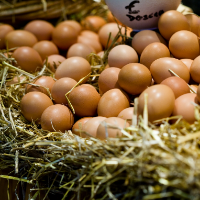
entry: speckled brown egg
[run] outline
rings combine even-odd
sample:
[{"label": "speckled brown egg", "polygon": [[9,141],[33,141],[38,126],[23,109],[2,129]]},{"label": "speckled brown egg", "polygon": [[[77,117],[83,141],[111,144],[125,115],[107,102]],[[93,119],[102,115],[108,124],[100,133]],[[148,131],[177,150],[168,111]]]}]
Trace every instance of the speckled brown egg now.
[{"label": "speckled brown egg", "polygon": [[188,67],[189,71],[192,64],[193,60],[191,59],[179,59]]},{"label": "speckled brown egg", "polygon": [[192,78],[195,82],[200,83],[200,67],[199,69],[200,63],[200,56],[196,57],[198,58],[195,58],[190,68],[190,73]]},{"label": "speckled brown egg", "polygon": [[8,33],[14,30],[14,29],[11,25],[7,24],[0,24],[0,49],[2,49],[6,48],[5,37]]},{"label": "speckled brown egg", "polygon": [[54,44],[56,44],[57,47],[63,50],[67,50],[70,46],[77,42],[78,35],[78,31],[77,33],[76,29],[69,25],[65,24],[61,24],[61,25],[56,26],[52,34],[52,40]]},{"label": "speckled brown egg", "polygon": [[188,84],[182,79],[178,77],[177,77],[173,76],[175,77],[170,77],[162,81],[161,84],[163,84],[169,86],[172,90],[174,92],[175,98],[177,98],[182,95],[188,93],[190,93],[190,90]]},{"label": "speckled brown egg", "polygon": [[[85,59],[81,57],[71,57],[62,62],[57,69],[55,73],[55,78],[58,79],[65,77],[68,77],[73,79],[77,81],[77,82],[81,79],[88,75],[91,71],[91,67],[88,61]],[[87,80],[86,78],[85,82]]]},{"label": "speckled brown egg", "polygon": [[150,69],[150,67],[153,61],[157,60],[159,58],[166,57],[170,57],[170,52],[168,48],[163,44],[159,42],[154,42],[156,43],[152,43],[147,46],[143,51],[140,58],[140,63],[144,65],[149,69]]},{"label": "speckled brown egg", "polygon": [[195,107],[193,103],[192,105],[192,101],[194,103],[198,103],[197,99],[197,95],[193,93],[187,93],[189,94],[185,94],[179,97],[175,100],[175,105],[173,111],[173,116],[182,116],[183,119],[187,121],[187,122],[192,124],[196,119],[195,118],[195,113],[194,109]]},{"label": "speckled brown egg", "polygon": [[34,48],[40,55],[43,61],[49,56],[51,55],[58,54],[59,54],[58,48],[57,47],[53,42],[45,40],[41,41],[37,43],[33,46],[33,50]]},{"label": "speckled brown egg", "polygon": [[32,82],[32,84],[38,85],[39,86],[28,85],[26,89],[26,93],[36,91],[41,92],[49,96],[50,96],[52,88],[55,82],[55,81],[52,77],[48,76],[42,76]]},{"label": "speckled brown egg", "polygon": [[145,48],[147,46],[152,43],[156,42],[160,42],[166,45],[166,42],[160,34],[154,31],[150,30],[143,30],[139,32],[135,34],[135,35],[132,40],[132,46],[140,56],[142,52]]},{"label": "speckled brown egg", "polygon": [[[96,137],[101,140],[104,140],[108,138],[112,138],[121,137],[123,135],[120,129],[123,129],[129,127],[129,124],[123,119],[116,117],[110,117],[101,122],[97,129],[97,133]],[[113,126],[114,127],[109,127],[109,125]],[[115,127],[117,128],[112,128]]]},{"label": "speckled brown egg", "polygon": [[71,90],[77,83],[78,82],[74,80],[74,79],[66,77],[62,78],[56,81],[52,88],[51,92],[52,96],[53,99],[55,103],[62,104],[68,104],[68,102],[65,96],[65,94]]},{"label": "speckled brown egg", "polygon": [[65,105],[55,104],[57,105],[48,106],[50,107],[46,108],[42,114],[41,119],[41,126],[43,130],[46,130],[54,132],[56,131],[60,132],[64,132],[68,130],[70,130],[74,123],[74,119],[73,115],[68,107],[64,106]]},{"label": "speckled brown egg", "polygon": [[169,41],[169,48],[174,57],[181,59],[186,58],[191,59],[195,59],[200,53],[199,40],[197,36],[193,33],[189,31],[184,30],[176,32],[172,35]]},{"label": "speckled brown egg", "polygon": [[98,116],[109,117],[117,117],[120,112],[126,108],[130,107],[129,106],[129,99],[126,93],[119,89],[112,89],[103,94],[98,104]]},{"label": "speckled brown egg", "polygon": [[170,116],[172,113],[174,108],[175,98],[174,94],[171,88],[165,85],[157,84],[159,85],[154,85],[150,87],[145,90],[140,94],[139,99],[138,111],[139,115],[143,115],[144,105],[145,96],[143,95],[147,94],[148,95],[147,104],[148,114],[148,118],[150,122],[164,118],[170,117]]},{"label": "speckled brown egg", "polygon": [[15,30],[10,32],[6,35],[5,40],[7,42],[8,46],[8,48],[20,47],[25,46],[34,47],[32,46],[38,42],[38,41],[35,35],[32,34],[32,33],[25,30]]},{"label": "speckled brown egg", "polygon": [[32,48],[31,47],[27,47],[23,46],[25,47],[20,47],[13,52],[12,57],[16,59],[17,62],[17,66],[20,66],[21,69],[26,71],[29,72],[35,72],[41,69],[43,64],[42,61],[42,60],[38,52]]},{"label": "speckled brown egg", "polygon": [[80,117],[95,116],[97,112],[97,107],[100,99],[100,95],[99,94],[94,87],[88,84],[83,84],[73,89],[68,96],[69,100],[71,103],[75,111],[75,114]]},{"label": "speckled brown egg", "polygon": [[176,73],[179,77],[183,79],[188,83],[190,79],[190,75],[189,71],[187,67],[184,63],[179,60],[174,58],[170,58],[166,57],[167,58],[160,58],[156,60],[151,64],[150,69],[152,76],[156,83],[160,83],[165,79],[169,77],[174,76],[169,70],[169,69]]},{"label": "speckled brown egg", "polygon": [[198,30],[200,26],[200,20],[199,16],[198,16],[195,14],[186,14],[185,16],[187,19],[190,25],[190,29],[192,30],[189,30],[198,36]]},{"label": "speckled brown egg", "polygon": [[106,69],[100,74],[98,81],[98,85],[101,92],[102,93],[104,93],[111,89],[117,88],[121,88],[120,87],[118,83],[118,77],[120,70],[119,68],[114,67],[110,67]]},{"label": "speckled brown egg", "polygon": [[66,56],[67,58],[77,56],[77,57],[81,57],[86,59],[89,54],[94,53],[95,53],[94,49],[90,46],[87,45],[83,43],[76,43],[74,44],[69,48]]},{"label": "speckled brown egg", "polygon": [[134,95],[139,94],[149,86],[151,85],[152,77],[150,72],[148,68],[145,66],[139,63],[131,63],[127,65],[126,65],[120,70],[118,78],[118,82],[121,88],[125,90],[128,93]]},{"label": "speckled brown egg", "polygon": [[54,104],[53,103],[49,97],[43,93],[39,92],[32,92],[25,94],[22,99],[20,103],[20,105],[21,111],[23,115],[27,120],[31,122],[32,121],[39,120],[44,110],[50,106]]},{"label": "speckled brown egg", "polygon": [[66,20],[64,21],[59,23],[59,25],[65,25],[63,24],[68,25],[69,25],[73,27],[78,33],[80,33],[82,29],[82,27],[80,23],[74,20]]},{"label": "speckled brown egg", "polygon": [[97,131],[97,129],[101,122],[105,120],[107,118],[103,117],[101,117],[97,116],[99,117],[94,117],[90,119],[85,123],[83,127],[83,131],[80,136],[84,138],[89,138],[90,136],[95,137],[96,137]]},{"label": "speckled brown egg", "polygon": [[[66,58],[60,55],[50,55],[49,57],[48,55],[47,61],[48,59],[47,67],[53,72],[55,72],[58,67]],[[46,61],[47,60],[43,61],[46,62]]]},{"label": "speckled brown egg", "polygon": [[109,53],[108,58],[108,63],[110,67],[114,67],[121,68],[130,63],[137,63],[138,61],[138,56],[135,50],[131,47],[127,45],[117,45],[119,46],[115,46]]},{"label": "speckled brown egg", "polygon": [[32,33],[37,37],[38,41],[45,40],[50,40],[51,38],[52,33],[54,29],[54,26],[50,23],[48,21],[42,20],[33,20],[31,21],[27,24],[26,25],[24,28],[24,30],[28,31]]},{"label": "speckled brown egg", "polygon": [[181,13],[175,10],[170,10],[166,12],[160,17],[160,18],[158,22],[158,27],[161,34],[165,39],[169,40],[173,34],[181,30],[190,30],[190,26],[188,21],[186,17]]}]

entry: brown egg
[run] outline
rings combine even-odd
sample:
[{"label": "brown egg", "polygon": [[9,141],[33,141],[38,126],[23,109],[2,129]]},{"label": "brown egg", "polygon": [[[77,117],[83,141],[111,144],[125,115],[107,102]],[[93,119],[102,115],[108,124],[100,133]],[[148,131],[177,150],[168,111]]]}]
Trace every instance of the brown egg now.
[{"label": "brown egg", "polygon": [[191,59],[179,59],[188,67],[189,71],[192,64],[193,60]]},{"label": "brown egg", "polygon": [[[71,57],[62,62],[57,69],[55,73],[55,78],[58,79],[65,77],[68,77],[73,79],[77,81],[77,82],[82,78],[88,75],[91,71],[91,67],[89,63],[86,59],[79,57]],[[85,83],[87,80],[86,78]]]},{"label": "brown egg", "polygon": [[195,109],[194,111],[195,106],[191,102],[198,103],[197,99],[197,95],[192,93],[187,93],[189,94],[185,94],[179,97],[175,100],[175,104],[173,112],[173,116],[182,116],[183,119],[187,121],[187,122],[192,124],[196,119],[195,118]]},{"label": "brown egg", "polygon": [[150,67],[153,62],[154,61],[158,59],[159,58],[166,57],[170,57],[170,52],[168,48],[163,44],[159,42],[154,42],[156,43],[152,43],[147,46],[143,51],[140,58],[140,63],[144,65],[148,68],[150,69]]},{"label": "brown egg", "polygon": [[48,21],[40,20],[33,20],[29,22],[24,28],[24,30],[28,31],[35,35],[37,37],[38,41],[45,40],[50,40],[51,38],[52,33],[54,29],[54,26],[50,23]]},{"label": "brown egg", "polygon": [[189,23],[191,30],[189,30],[198,36],[198,31],[200,24],[200,20],[199,16],[198,16],[195,14],[186,14],[185,16],[187,19]]},{"label": "brown egg", "polygon": [[95,51],[97,53],[101,51],[102,51],[102,47],[101,43],[97,40],[91,39],[87,37],[83,36],[79,35],[81,36],[78,36],[77,42],[80,43],[86,44],[87,45],[93,48]]},{"label": "brown egg", "polygon": [[117,88],[121,88],[120,87],[118,83],[118,77],[120,70],[119,68],[114,67],[110,67],[106,69],[100,74],[98,81],[98,83],[99,89],[100,89],[102,93],[104,93],[111,89]]},{"label": "brown egg", "polygon": [[198,56],[198,57],[193,60],[195,61],[193,61],[191,66],[190,69],[190,73],[192,78],[195,82],[200,83],[200,67],[199,69],[200,63],[200,56]]},{"label": "brown egg", "polygon": [[22,99],[20,103],[20,105],[21,111],[23,115],[27,120],[31,122],[32,121],[39,120],[44,110],[48,107],[52,105],[53,105],[53,103],[50,98],[46,95],[40,92],[31,92],[26,94],[25,94]]},{"label": "brown egg", "polygon": [[68,104],[68,102],[65,96],[65,94],[71,90],[77,83],[78,82],[74,80],[74,79],[66,77],[62,78],[56,81],[54,85],[53,86],[51,91],[52,97],[55,103],[60,104]]},{"label": "brown egg", "polygon": [[26,77],[24,76],[15,76],[11,81],[7,81],[6,84],[7,86],[11,86],[9,85],[20,83],[25,81],[26,79]]},{"label": "brown egg", "polygon": [[81,23],[81,24],[85,29],[95,31],[93,32],[98,32],[101,27],[106,24],[106,22],[102,17],[98,16],[88,16],[82,20]]},{"label": "brown egg", "polygon": [[139,97],[138,113],[141,115],[143,115],[144,105],[144,94],[148,94],[147,104],[148,112],[148,118],[150,122],[164,118],[169,117],[170,117],[174,108],[175,98],[174,94],[171,88],[165,85],[164,85],[158,84],[160,85],[154,85],[150,87],[143,91]]},{"label": "brown egg", "polygon": [[52,77],[48,76],[42,76],[32,82],[34,84],[39,86],[28,85],[26,89],[26,93],[35,91],[36,93],[36,91],[41,92],[49,96],[50,94],[48,93],[51,93],[52,88],[55,82],[55,81]]},{"label": "brown egg", "polygon": [[200,103],[200,84],[197,88],[197,98]]},{"label": "brown egg", "polygon": [[92,31],[88,30],[84,30],[80,32],[80,35],[88,38],[92,40],[96,40],[99,41],[99,35],[96,33]]},{"label": "brown egg", "polygon": [[167,58],[160,58],[156,60],[151,64],[150,69],[152,76],[156,83],[160,83],[165,79],[169,77],[174,76],[169,70],[169,69],[176,73],[179,77],[183,79],[188,83],[190,79],[190,76],[189,71],[187,67],[184,63],[179,60],[174,58],[170,58],[166,57]]},{"label": "brown egg", "polygon": [[169,40],[173,34],[179,31],[184,30],[190,30],[190,26],[186,17],[181,13],[175,10],[170,10],[166,12],[160,17],[160,18],[158,22],[158,27],[161,34],[165,39]]},{"label": "brown egg", "polygon": [[131,63],[127,65],[126,65],[120,70],[118,78],[118,82],[121,88],[125,90],[128,93],[134,95],[139,94],[149,86],[151,85],[152,77],[150,72],[148,68],[145,66],[139,63]]},{"label": "brown egg", "polygon": [[[103,117],[94,117],[90,119],[84,124],[83,129],[83,131],[80,136],[84,138],[89,138],[90,136],[95,137],[96,137],[97,131],[97,129],[101,122],[105,120],[107,118]],[[88,134],[83,133],[85,132]]]},{"label": "brown egg", "polygon": [[96,54],[101,58],[103,58],[103,57],[105,53],[106,52],[102,51]]},{"label": "brown egg", "polygon": [[135,50],[131,47],[127,45],[117,45],[119,46],[115,46],[109,53],[108,58],[108,63],[110,67],[114,67],[121,68],[130,63],[137,63],[138,61],[138,56]]},{"label": "brown egg", "polygon": [[130,107],[128,108],[127,108],[121,111],[117,117],[122,118],[122,119],[131,121],[134,113],[134,107]]},{"label": "brown egg", "polygon": [[142,52],[145,48],[147,46],[152,43],[156,42],[160,42],[166,45],[166,42],[159,33],[156,32],[151,30],[143,30],[141,31],[137,33],[136,33],[132,40],[132,46],[140,56]]},{"label": "brown egg", "polygon": [[81,136],[81,131],[84,125],[88,120],[94,118],[92,117],[86,117],[82,118],[77,121],[76,120],[76,124],[75,122],[72,128],[72,133],[77,134],[75,135]]},{"label": "brown egg", "polygon": [[49,56],[51,55],[58,54],[59,54],[58,48],[57,47],[53,42],[45,40],[41,41],[37,43],[33,46],[33,50],[34,48],[40,55],[43,61]]},{"label": "brown egg", "polygon": [[130,106],[129,103],[129,99],[126,93],[119,89],[112,89],[103,94],[103,95],[100,100],[98,104],[98,116],[109,117],[117,117],[120,112],[126,108],[127,108]]},{"label": "brown egg", "polygon": [[28,72],[33,72],[37,71],[41,69],[43,64],[42,65],[42,60],[38,52],[32,48],[31,47],[27,47],[23,46],[24,47],[18,47],[20,48],[16,49],[12,55],[12,57],[16,59],[17,63],[17,66],[20,66],[22,70],[24,70]]},{"label": "brown egg", "polygon": [[38,42],[38,41],[35,35],[32,34],[32,33],[25,30],[15,30],[10,32],[6,35],[5,40],[8,44],[8,48],[20,47],[25,46],[34,47],[32,46]]},{"label": "brown egg", "polygon": [[6,48],[5,37],[8,33],[14,30],[14,29],[11,25],[7,24],[3,24],[1,25],[0,26],[0,49],[2,49]]},{"label": "brown egg", "polygon": [[[116,117],[110,117],[101,122],[97,129],[97,133],[96,137],[101,140],[104,140],[108,138],[114,138],[123,136],[123,134],[120,129],[123,129],[129,127],[129,124],[124,120],[120,118]],[[109,127],[109,125],[113,126],[114,127]],[[117,128],[112,128],[115,127]]]},{"label": "brown egg", "polygon": [[107,12],[107,21],[110,22],[116,22],[115,19],[110,10]]},{"label": "brown egg", "polygon": [[78,34],[78,32],[70,25],[65,24],[61,24],[61,25],[56,26],[52,34],[52,40],[57,47],[63,50],[67,50],[70,46],[77,42]]},{"label": "brown egg", "polygon": [[70,130],[74,123],[74,119],[73,115],[68,107],[64,106],[65,105],[55,104],[57,105],[48,106],[50,107],[46,108],[42,114],[41,119],[41,126],[43,130],[47,130],[53,132],[57,131],[58,132],[64,132],[68,130]]},{"label": "brown egg", "polygon": [[200,54],[199,40],[197,36],[193,33],[189,31],[183,30],[184,31],[179,31],[173,34],[170,39],[169,42],[169,48],[171,52],[176,58],[183,59],[183,58],[194,59]]},{"label": "brown egg", "polygon": [[170,77],[162,81],[161,84],[163,84],[169,86],[172,90],[174,92],[175,98],[177,98],[182,95],[188,93],[190,93],[190,91],[189,87],[186,82],[182,79],[178,77],[173,76],[175,77]]},{"label": "brown egg", "polygon": [[76,22],[78,21],[72,20],[66,20],[64,21],[59,23],[58,25],[64,25],[64,24],[72,26],[78,33],[80,33],[82,29],[82,25],[81,27],[80,23]]},{"label": "brown egg", "polygon": [[75,111],[75,113],[77,116],[84,117],[91,116],[95,116],[97,112],[97,107],[100,99],[100,95],[99,94],[94,87],[88,84],[83,84],[73,89],[71,93],[68,96],[69,100],[71,103]]},{"label": "brown egg", "polygon": [[[65,60],[66,60],[66,58],[60,55],[51,55],[47,57],[48,61],[48,64],[47,65],[49,69],[53,72],[55,72],[58,66]],[[43,61],[46,62],[46,61],[47,60]]]},{"label": "brown egg", "polygon": [[[196,93],[198,89],[198,85],[190,85],[191,89],[192,88]],[[193,93],[193,92],[192,91],[192,93]]]},{"label": "brown egg", "polygon": [[76,43],[72,45],[69,49],[66,56],[67,58],[77,56],[77,57],[81,57],[86,59],[89,54],[91,53],[95,53],[92,47],[89,46],[83,43]]}]

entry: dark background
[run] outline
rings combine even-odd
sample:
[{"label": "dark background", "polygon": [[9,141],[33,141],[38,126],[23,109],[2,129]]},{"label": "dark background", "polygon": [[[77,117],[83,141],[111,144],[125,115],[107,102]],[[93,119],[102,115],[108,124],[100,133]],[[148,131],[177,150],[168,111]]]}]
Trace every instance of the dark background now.
[{"label": "dark background", "polygon": [[192,8],[195,14],[200,15],[200,0],[182,0],[182,4]]}]

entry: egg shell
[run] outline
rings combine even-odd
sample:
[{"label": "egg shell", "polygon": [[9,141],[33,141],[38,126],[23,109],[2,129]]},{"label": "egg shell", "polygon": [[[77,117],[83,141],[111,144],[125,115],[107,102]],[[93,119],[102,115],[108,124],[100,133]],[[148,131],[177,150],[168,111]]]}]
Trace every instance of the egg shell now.
[{"label": "egg shell", "polygon": [[99,90],[100,88],[102,94],[106,92],[111,89],[117,88],[121,88],[120,87],[118,83],[118,77],[120,70],[119,68],[114,67],[110,67],[106,69],[100,74],[98,81],[98,82]]},{"label": "egg shell", "polygon": [[148,114],[148,118],[150,122],[164,118],[170,117],[170,116],[172,113],[174,108],[175,98],[174,94],[171,88],[165,85],[157,84],[159,85],[155,85],[151,86],[145,90],[140,94],[139,99],[138,111],[139,115],[143,115],[144,105],[144,95],[147,94],[148,96],[147,104]]},{"label": "egg shell", "polygon": [[144,65],[149,69],[150,69],[150,67],[153,61],[154,61],[160,58],[165,57],[170,57],[170,52],[168,48],[163,44],[158,42],[157,42],[149,44],[147,47],[146,46],[142,53],[140,59],[140,63]]},{"label": "egg shell", "polygon": [[195,82],[200,83],[200,67],[199,69],[200,61],[200,56],[199,56],[195,58],[190,68],[190,73],[192,78]]},{"label": "egg shell", "polygon": [[37,37],[38,41],[45,40],[50,40],[51,38],[52,33],[54,29],[54,26],[50,23],[44,20],[33,20],[31,21],[27,24],[26,25],[24,28],[24,30],[28,31],[35,35]]},{"label": "egg shell", "polygon": [[68,107],[64,106],[65,105],[55,104],[57,105],[48,106],[50,107],[46,108],[42,114],[41,119],[41,125],[42,129],[54,132],[56,131],[63,132],[70,130],[74,123],[74,119],[73,115]]},{"label": "egg shell", "polygon": [[100,95],[93,86],[92,86],[88,84],[83,84],[73,89],[68,96],[69,100],[73,107],[75,111],[75,114],[80,117],[95,116],[97,113],[97,107],[100,99]]},{"label": "egg shell", "polygon": [[114,67],[121,68],[126,65],[130,63],[137,63],[138,61],[138,56],[135,50],[131,47],[127,45],[118,45],[111,49],[108,56],[108,63],[110,67]]},{"label": "egg shell", "polygon": [[183,58],[194,59],[200,54],[199,39],[195,34],[189,31],[184,30],[176,32],[172,35],[169,41],[169,48],[171,52],[176,58],[183,59]]},{"label": "egg shell", "polygon": [[88,120],[94,118],[92,117],[84,117],[76,121],[76,124],[75,122],[72,128],[72,133],[77,134],[75,135],[81,136],[81,132],[84,125]]},{"label": "egg shell", "polygon": [[70,25],[65,24],[61,24],[57,26],[56,26],[53,32],[52,33],[52,40],[55,45],[59,48],[63,50],[67,50],[70,46],[77,42],[78,34],[78,33],[75,28],[74,28]]},{"label": "egg shell", "polygon": [[[80,136],[84,138],[89,138],[90,136],[95,137],[96,137],[97,131],[97,129],[99,125],[102,121],[106,119],[105,117],[94,117],[90,119],[83,125],[83,133],[82,131]],[[85,132],[87,133],[84,133]]]},{"label": "egg shell", "polygon": [[119,89],[112,89],[103,94],[98,104],[98,116],[109,117],[117,117],[120,112],[126,108],[130,107],[129,106],[129,99],[126,93],[123,91]]},{"label": "egg shell", "polygon": [[76,43],[74,44],[69,48],[66,56],[67,58],[77,56],[77,57],[81,57],[86,59],[89,54],[94,53],[95,53],[95,52],[93,48],[83,43]]},{"label": "egg shell", "polygon": [[20,83],[25,81],[26,79],[26,77],[24,76],[14,76],[12,80],[11,81],[7,81],[6,84],[7,86],[11,86],[9,85]]},{"label": "egg shell", "polygon": [[82,29],[82,27],[80,23],[74,20],[66,20],[64,21],[59,23],[58,25],[69,25],[73,27],[78,33],[80,33]]},{"label": "egg shell", "polygon": [[170,11],[165,12],[160,18],[158,22],[158,27],[161,34],[165,39],[169,40],[173,34],[177,32],[182,30],[186,30],[190,31],[190,26],[188,21],[186,17],[181,13],[177,11],[173,10],[168,10]]},{"label": "egg shell", "polygon": [[41,69],[43,64],[42,61],[42,60],[38,52],[32,48],[30,47],[24,46],[16,49],[12,55],[12,56],[17,62],[17,66],[20,66],[21,69],[26,71],[28,72],[32,72],[32,73],[37,71]]},{"label": "egg shell", "polygon": [[35,35],[32,34],[32,33],[25,30],[15,30],[10,32],[6,35],[5,40],[7,42],[8,46],[8,48],[20,47],[25,46],[34,47],[32,46],[38,42],[38,41]]},{"label": "egg shell", "polygon": [[3,24],[1,25],[0,26],[0,49],[2,49],[6,48],[5,37],[8,33],[14,30],[14,29],[11,25],[7,24]]},{"label": "egg shell", "polygon": [[51,93],[51,91],[53,86],[55,82],[55,81],[52,77],[48,76],[42,76],[38,78],[32,82],[34,84],[39,86],[28,85],[26,88],[26,93],[36,91],[41,92],[47,95],[48,97]]},{"label": "egg shell", "polygon": [[99,35],[96,33],[92,31],[88,30],[84,30],[80,32],[80,35],[86,37],[90,39],[99,41]]},{"label": "egg shell", "polygon": [[134,107],[131,107],[127,108],[121,111],[117,117],[122,118],[122,119],[131,121],[133,117],[134,111]]},{"label": "egg shell", "polygon": [[182,79],[178,77],[177,77],[173,76],[175,77],[170,77],[162,81],[161,84],[163,84],[169,86],[172,90],[174,92],[175,98],[177,98],[182,95],[188,93],[190,93],[190,89],[186,82]]},{"label": "egg shell", "polygon": [[[123,134],[120,129],[123,129],[129,127],[128,121],[127,123],[126,120],[120,119],[122,118],[114,117],[110,117],[101,122],[97,129],[97,132],[96,137],[101,140],[104,140],[108,138],[108,137],[111,138],[121,137]],[[119,129],[114,128],[110,127],[109,126],[109,125],[119,128]]]},{"label": "egg shell", "polygon": [[195,14],[189,13],[191,14],[186,14],[185,16],[187,19],[189,23],[191,30],[189,30],[198,36],[198,30],[200,26],[200,20],[199,16],[198,16]]},{"label": "egg shell", "polygon": [[183,117],[183,119],[187,121],[187,122],[192,124],[196,119],[195,118],[195,106],[190,102],[197,103],[198,103],[197,99],[197,95],[193,93],[187,93],[189,94],[185,94],[179,97],[175,100],[175,104],[173,112],[173,116],[179,116],[179,115]]},{"label": "egg shell", "polygon": [[51,92],[52,97],[55,103],[62,104],[68,104],[68,102],[65,96],[65,94],[71,90],[77,83],[78,82],[74,80],[74,79],[66,77],[62,78],[56,81],[53,86]]},{"label": "egg shell", "polygon": [[53,105],[53,103],[49,97],[43,93],[39,92],[32,92],[25,94],[21,100],[20,105],[21,111],[23,115],[27,120],[31,122],[31,121],[40,120],[42,114],[45,109],[52,105]]},{"label": "egg shell", "polygon": [[179,59],[188,67],[189,71],[192,64],[193,60],[191,59]]},{"label": "egg shell", "polygon": [[197,91],[196,89],[197,93],[197,99],[199,103],[200,101],[200,85],[198,86],[197,87]]},{"label": "egg shell", "polygon": [[[54,55],[56,54],[52,55],[51,55],[47,57],[48,63],[47,62],[47,67],[53,72],[55,72],[57,68],[66,58],[60,55]],[[43,61],[46,62],[46,61],[47,60]]]},{"label": "egg shell", "polygon": [[[68,58],[60,64],[55,73],[55,78],[58,79],[65,77],[68,77],[73,79],[77,81],[77,82],[81,79],[88,75],[91,71],[91,67],[89,62],[85,59],[81,57],[70,57],[72,58]],[[85,79],[85,83],[87,80],[88,79]]]},{"label": "egg shell", "polygon": [[135,34],[132,40],[132,44],[131,44],[132,46],[140,56],[141,54],[146,47],[150,44],[156,42],[160,42],[164,44],[164,45],[168,45],[167,44],[164,38],[158,33],[152,30],[143,30]]},{"label": "egg shell", "polygon": [[43,61],[49,56],[51,55],[58,54],[59,54],[58,48],[57,47],[53,42],[45,40],[41,41],[40,41],[36,43],[33,47],[33,49],[35,49],[40,55]]},{"label": "egg shell", "polygon": [[104,20],[102,17],[98,16],[88,16],[81,21],[81,25],[82,25],[84,29],[91,30],[95,32],[98,32],[101,27],[106,24],[105,18]]},{"label": "egg shell", "polygon": [[91,40],[90,38],[83,36],[79,35],[81,36],[78,36],[77,42],[80,43],[86,44],[87,45],[93,48],[95,51],[97,53],[103,50],[102,47],[101,43],[97,40],[93,40],[95,39]]},{"label": "egg shell", "polygon": [[150,67],[150,71],[156,83],[160,83],[165,79],[169,77],[174,76],[169,70],[169,69],[176,73],[179,77],[183,79],[188,83],[190,79],[190,75],[189,71],[187,67],[184,63],[179,60],[174,58],[170,58],[166,57],[167,58],[160,58],[156,60],[152,63]]},{"label": "egg shell", "polygon": [[112,22],[116,22],[115,19],[115,17],[113,16],[111,11],[109,10],[108,9],[107,16],[107,21],[111,23]]},{"label": "egg shell", "polygon": [[126,65],[120,70],[118,78],[118,82],[121,88],[125,90],[128,93],[134,95],[139,94],[149,86],[151,85],[152,77],[150,72],[148,68],[145,66],[139,63],[131,63],[127,65]]},{"label": "egg shell", "polygon": [[[196,93],[198,89],[198,85],[190,85],[191,89],[192,88]],[[192,93],[193,93],[193,92],[192,91]]]}]

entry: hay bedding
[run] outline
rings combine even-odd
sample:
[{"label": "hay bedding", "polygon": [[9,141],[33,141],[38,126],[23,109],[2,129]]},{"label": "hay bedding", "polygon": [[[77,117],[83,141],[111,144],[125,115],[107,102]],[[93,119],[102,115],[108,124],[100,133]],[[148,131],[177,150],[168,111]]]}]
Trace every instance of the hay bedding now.
[{"label": "hay bedding", "polygon": [[[6,50],[1,50],[0,56],[0,81],[0,113],[0,169],[9,171],[8,175],[0,175],[0,177],[10,180],[17,180],[21,192],[14,191],[19,199],[23,199],[25,195],[26,185],[31,188],[29,198],[35,199],[40,197],[42,199],[93,199],[110,199],[114,200],[119,199],[141,199],[145,200],[154,199],[189,199],[196,200],[200,199],[200,124],[200,116],[199,107],[196,106],[196,115],[197,121],[191,125],[179,119],[175,124],[171,125],[168,119],[164,119],[154,125],[148,123],[147,112],[145,108],[144,116],[137,119],[135,113],[133,116],[132,126],[123,131],[123,137],[101,141],[94,138],[84,139],[74,135],[69,131],[65,133],[44,131],[37,125],[33,123],[28,123],[23,117],[20,112],[19,106],[20,100],[24,94],[25,84],[30,83],[33,78],[43,75],[52,75],[46,66],[36,74],[29,74],[13,68],[13,58],[6,58],[3,54]],[[94,55],[90,56],[89,61],[94,68],[89,83],[97,87],[97,80],[94,78],[103,68],[98,69],[98,65],[106,65],[106,59],[107,51],[103,60]],[[21,84],[11,85],[6,84],[16,75],[20,77],[22,74],[27,78],[20,83]],[[137,99],[135,99],[135,106],[137,109]]]}]

